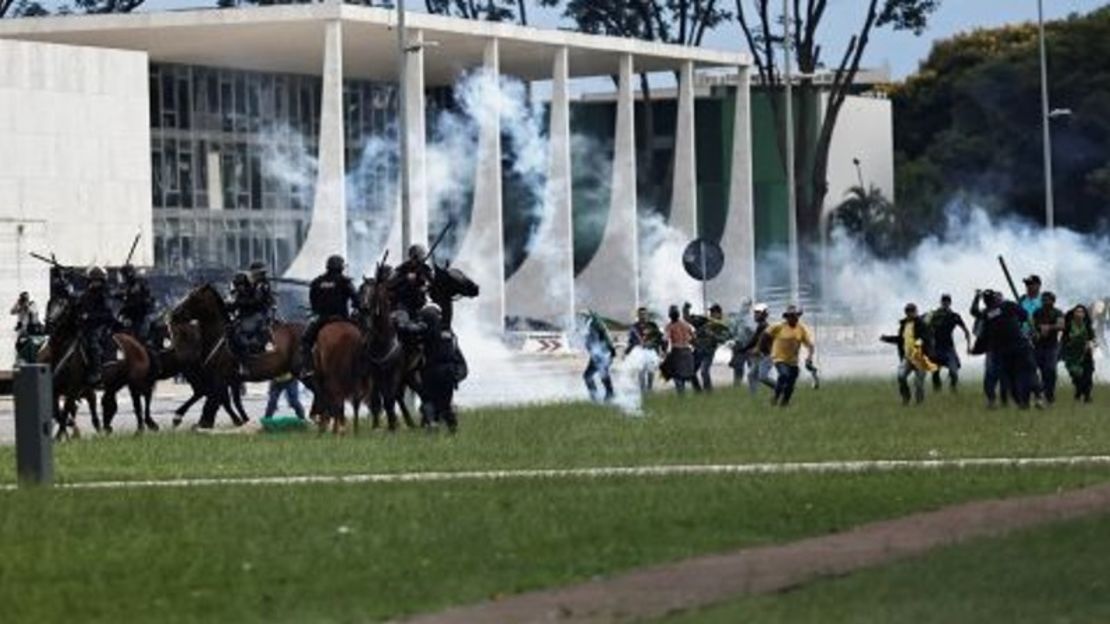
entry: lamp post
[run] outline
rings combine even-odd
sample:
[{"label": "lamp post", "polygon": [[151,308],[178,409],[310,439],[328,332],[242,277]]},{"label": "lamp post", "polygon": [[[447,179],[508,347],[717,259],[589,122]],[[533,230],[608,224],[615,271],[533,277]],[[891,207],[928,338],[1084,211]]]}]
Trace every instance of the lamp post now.
[{"label": "lamp post", "polygon": [[404,0],[395,0],[396,10],[398,67],[398,92],[397,101],[398,105],[397,116],[398,121],[400,204],[401,234],[401,251],[402,257],[412,243],[411,222],[411,204],[409,184],[409,167],[408,156],[409,152],[407,122],[407,57],[408,49],[406,37]]},{"label": "lamp post", "polygon": [[1045,185],[1045,226],[1051,232],[1055,226],[1055,213],[1053,183],[1053,171],[1050,122],[1052,115],[1050,108],[1047,66],[1047,59],[1043,0],[1037,0],[1038,16],[1040,68],[1042,111],[1043,149]]},{"label": "lamp post", "polygon": [[795,304],[800,304],[799,245],[798,237],[795,158],[792,71],[792,41],[791,24],[793,20],[790,0],[783,0],[785,105],[785,164],[787,183],[788,209],[788,240],[790,295],[791,301]]}]

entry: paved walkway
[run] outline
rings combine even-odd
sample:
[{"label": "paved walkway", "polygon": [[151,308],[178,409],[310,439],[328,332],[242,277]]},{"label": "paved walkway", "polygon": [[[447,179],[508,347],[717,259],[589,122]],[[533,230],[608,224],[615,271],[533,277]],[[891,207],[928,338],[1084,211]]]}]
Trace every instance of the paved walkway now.
[{"label": "paved walkway", "polygon": [[757,547],[638,570],[609,579],[599,580],[559,589],[531,592],[499,601],[450,609],[442,613],[412,618],[407,622],[423,624],[534,623],[566,622],[578,624],[612,622],[657,618],[675,612],[708,606],[744,595],[781,591],[826,576],[841,575],[867,567],[880,565],[974,538],[986,537],[1057,521],[1110,512],[1110,484],[1059,494],[967,503],[892,520],[867,524],[845,532],[775,546]]}]

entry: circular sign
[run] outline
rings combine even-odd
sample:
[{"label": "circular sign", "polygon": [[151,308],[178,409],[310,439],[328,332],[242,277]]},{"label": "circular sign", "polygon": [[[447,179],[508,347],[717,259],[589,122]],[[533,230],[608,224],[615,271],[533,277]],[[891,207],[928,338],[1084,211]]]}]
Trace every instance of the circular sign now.
[{"label": "circular sign", "polygon": [[703,238],[693,240],[685,249],[682,258],[685,271],[692,278],[701,281],[707,281],[716,278],[723,268],[724,256],[722,249],[717,243]]}]

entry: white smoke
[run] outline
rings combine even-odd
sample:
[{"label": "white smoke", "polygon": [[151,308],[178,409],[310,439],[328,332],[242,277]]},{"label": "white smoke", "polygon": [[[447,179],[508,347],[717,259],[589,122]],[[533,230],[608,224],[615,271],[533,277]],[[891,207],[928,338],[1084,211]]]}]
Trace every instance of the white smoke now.
[{"label": "white smoke", "polygon": [[829,251],[828,290],[836,302],[848,308],[856,325],[893,324],[900,318],[905,304],[914,301],[922,311],[938,306],[941,293],[951,294],[956,310],[966,314],[976,289],[994,289],[1012,296],[998,261],[1000,255],[1005,258],[1019,292],[1023,292],[1021,278],[1036,273],[1044,280],[1044,290],[1056,292],[1059,307],[1065,308],[1105,296],[1110,287],[1106,271],[1110,253],[1110,240],[1080,234],[1062,227],[1050,232],[1040,227],[1014,219],[993,219],[982,209],[965,210],[950,206],[945,231],[923,241],[902,259],[883,261],[862,248],[842,232],[834,232]]},{"label": "white smoke", "polygon": [[697,311],[702,308],[702,291],[699,283],[691,278],[684,270],[682,259],[683,253],[690,240],[688,235],[667,224],[660,214],[653,213],[646,215],[641,213],[638,220],[640,252],[641,291],[644,305],[657,314],[663,315],[670,305],[680,305],[689,301]]}]

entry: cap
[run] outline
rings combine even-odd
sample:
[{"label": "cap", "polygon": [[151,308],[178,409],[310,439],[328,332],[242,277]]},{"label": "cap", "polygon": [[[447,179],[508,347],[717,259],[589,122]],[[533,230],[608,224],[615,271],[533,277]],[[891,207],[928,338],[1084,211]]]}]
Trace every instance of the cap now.
[{"label": "cap", "polygon": [[795,305],[789,305],[783,314],[783,318],[796,317],[800,317],[804,314],[801,308]]},{"label": "cap", "polygon": [[1033,274],[1023,279],[1023,283],[1028,284],[1035,284],[1040,285],[1042,282],[1040,276]]}]

